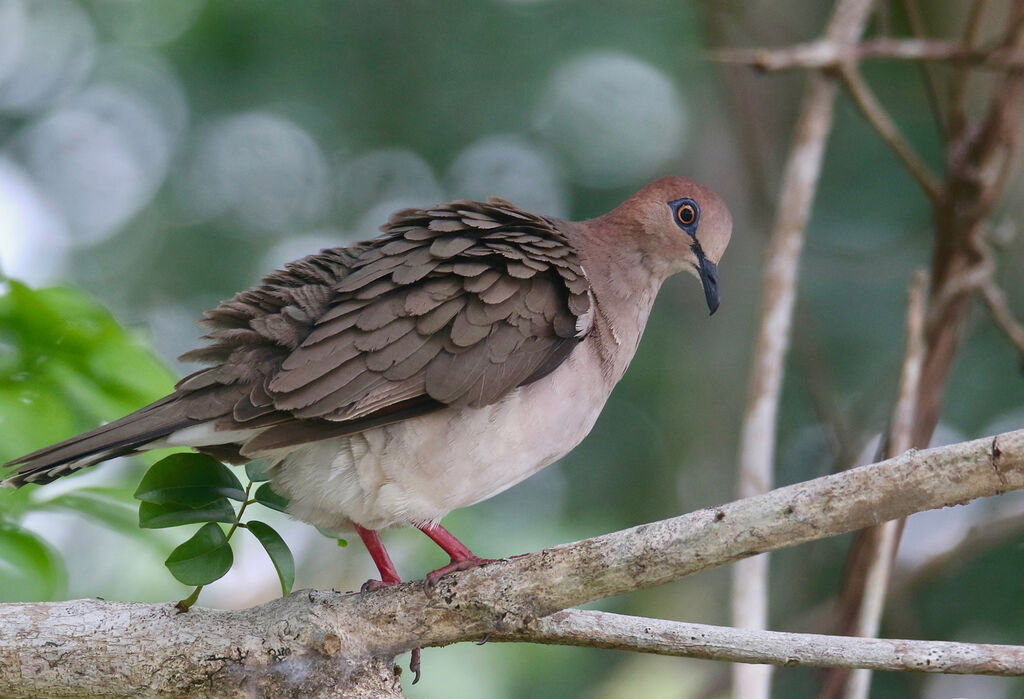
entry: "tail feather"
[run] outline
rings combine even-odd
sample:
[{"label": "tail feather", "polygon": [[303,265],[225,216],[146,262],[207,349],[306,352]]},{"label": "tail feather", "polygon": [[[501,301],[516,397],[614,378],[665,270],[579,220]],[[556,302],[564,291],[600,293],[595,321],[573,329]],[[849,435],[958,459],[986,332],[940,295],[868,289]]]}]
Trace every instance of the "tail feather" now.
[{"label": "tail feather", "polygon": [[47,483],[75,471],[107,459],[135,452],[140,448],[179,429],[193,425],[201,421],[187,415],[178,395],[172,394],[122,418],[64,441],[33,452],[3,465],[7,467],[20,466],[17,470],[0,482],[0,486],[18,487],[27,483]]}]

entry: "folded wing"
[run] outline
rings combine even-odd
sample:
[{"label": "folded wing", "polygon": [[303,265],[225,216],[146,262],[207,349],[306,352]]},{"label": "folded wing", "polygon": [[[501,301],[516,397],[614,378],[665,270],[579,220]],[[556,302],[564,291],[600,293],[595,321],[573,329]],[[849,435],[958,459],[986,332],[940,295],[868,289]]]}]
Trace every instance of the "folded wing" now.
[{"label": "folded wing", "polygon": [[206,314],[211,345],[182,356],[214,365],[183,378],[172,395],[114,423],[10,463],[22,465],[8,483],[43,482],[111,456],[134,451],[168,435],[204,433],[198,448],[222,458],[246,457],[392,422],[450,406],[474,408],[494,403],[519,386],[535,381],[558,367],[589,329],[593,299],[576,251],[551,220],[521,211],[499,199],[484,203],[460,201],[430,210],[404,210],[392,215],[380,238],[345,248],[327,250],[291,264]]}]

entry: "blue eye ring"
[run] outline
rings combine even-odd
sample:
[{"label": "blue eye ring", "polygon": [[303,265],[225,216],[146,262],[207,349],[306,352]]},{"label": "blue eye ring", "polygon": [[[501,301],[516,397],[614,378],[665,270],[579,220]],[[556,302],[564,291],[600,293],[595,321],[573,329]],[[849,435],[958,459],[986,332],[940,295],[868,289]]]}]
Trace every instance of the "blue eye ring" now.
[{"label": "blue eye ring", "polygon": [[672,210],[674,219],[677,225],[692,236],[694,234],[700,215],[700,210],[698,205],[692,199],[684,198],[668,203]]}]

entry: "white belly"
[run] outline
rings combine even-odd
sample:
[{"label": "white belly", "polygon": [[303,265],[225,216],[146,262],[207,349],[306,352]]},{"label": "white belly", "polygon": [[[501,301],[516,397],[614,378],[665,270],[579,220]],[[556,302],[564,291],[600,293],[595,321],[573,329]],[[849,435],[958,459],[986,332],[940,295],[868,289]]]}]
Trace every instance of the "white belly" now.
[{"label": "white belly", "polygon": [[510,393],[497,404],[477,409],[448,409],[349,436],[329,439],[299,447],[282,457],[274,471],[273,488],[292,500],[288,511],[297,518],[330,530],[349,530],[353,522],[370,529],[437,521],[454,509],[471,505],[505,490],[568,453],[590,432],[616,380],[603,374],[589,341],[583,343],[549,376]]}]

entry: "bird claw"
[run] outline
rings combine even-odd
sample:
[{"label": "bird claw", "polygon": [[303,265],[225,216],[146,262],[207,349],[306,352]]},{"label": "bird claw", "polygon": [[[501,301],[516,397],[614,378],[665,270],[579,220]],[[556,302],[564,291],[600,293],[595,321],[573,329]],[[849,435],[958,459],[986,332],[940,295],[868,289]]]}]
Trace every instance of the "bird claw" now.
[{"label": "bird claw", "polygon": [[374,579],[368,579],[360,588],[360,593],[366,593],[382,589],[400,584],[399,582],[393,582]]},{"label": "bird claw", "polygon": [[425,587],[429,589],[434,587],[440,578],[452,572],[461,571],[494,562],[501,559],[486,559],[475,556],[471,556],[466,558],[458,560],[452,560],[451,563],[427,574],[425,578]]},{"label": "bird claw", "polygon": [[411,684],[415,685],[421,679],[421,650],[420,646],[417,646],[412,649],[410,663],[409,667],[410,671],[414,673],[414,677]]}]

